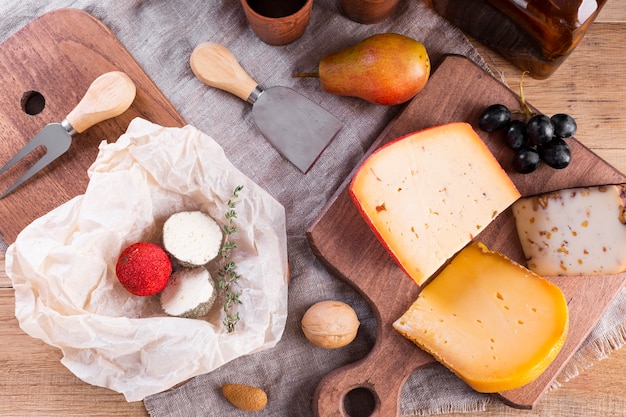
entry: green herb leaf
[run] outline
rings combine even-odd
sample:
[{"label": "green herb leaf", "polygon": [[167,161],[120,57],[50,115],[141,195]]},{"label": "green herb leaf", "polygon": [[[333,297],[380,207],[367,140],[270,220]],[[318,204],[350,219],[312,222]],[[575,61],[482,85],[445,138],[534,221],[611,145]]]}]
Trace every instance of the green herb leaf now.
[{"label": "green herb leaf", "polygon": [[237,247],[235,243],[230,240],[230,236],[237,232],[237,228],[232,221],[237,217],[235,200],[243,188],[243,186],[238,186],[234,189],[232,197],[227,203],[229,210],[226,211],[225,216],[227,222],[223,227],[223,231],[225,235],[224,241],[220,250],[221,257],[218,284],[218,289],[224,293],[224,305],[223,309],[226,314],[222,323],[226,328],[229,334],[234,332],[237,324],[240,320],[239,312],[232,313],[232,309],[238,304],[242,304],[239,298],[239,293],[235,292],[232,287],[240,277],[236,270],[236,263],[230,259],[231,251]]}]

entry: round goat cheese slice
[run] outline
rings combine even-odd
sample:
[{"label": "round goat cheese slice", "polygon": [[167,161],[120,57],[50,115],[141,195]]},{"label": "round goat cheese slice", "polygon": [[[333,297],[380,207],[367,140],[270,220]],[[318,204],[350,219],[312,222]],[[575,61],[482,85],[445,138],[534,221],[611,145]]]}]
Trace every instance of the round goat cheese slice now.
[{"label": "round goat cheese slice", "polygon": [[193,268],[183,268],[173,273],[167,285],[160,295],[160,301],[161,307],[166,314],[173,316],[191,318],[198,318],[207,314],[213,305],[216,298],[216,289],[212,278],[208,270],[204,267],[197,267]]},{"label": "round goat cheese slice", "polygon": [[222,232],[221,228],[217,222],[207,214],[200,211],[187,211],[173,214],[166,221],[163,228],[163,244],[165,249],[184,266],[201,266],[206,264],[216,257],[219,253],[222,241]]}]

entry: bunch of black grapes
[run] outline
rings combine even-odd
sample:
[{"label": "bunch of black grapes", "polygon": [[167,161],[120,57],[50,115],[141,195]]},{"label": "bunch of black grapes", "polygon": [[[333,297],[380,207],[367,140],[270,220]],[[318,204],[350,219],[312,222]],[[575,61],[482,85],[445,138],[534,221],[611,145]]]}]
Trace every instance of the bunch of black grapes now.
[{"label": "bunch of black grapes", "polygon": [[542,161],[549,166],[556,169],[563,169],[571,163],[571,153],[570,148],[565,139],[572,137],[576,133],[577,125],[573,117],[562,113],[556,114],[551,117],[541,114],[533,115],[527,122],[512,118],[511,111],[505,106],[501,104],[493,104],[486,108],[480,117],[478,124],[481,129],[487,132],[492,132],[504,129],[504,140],[507,146],[515,151],[513,162],[514,169],[521,173],[529,173],[535,171]]}]

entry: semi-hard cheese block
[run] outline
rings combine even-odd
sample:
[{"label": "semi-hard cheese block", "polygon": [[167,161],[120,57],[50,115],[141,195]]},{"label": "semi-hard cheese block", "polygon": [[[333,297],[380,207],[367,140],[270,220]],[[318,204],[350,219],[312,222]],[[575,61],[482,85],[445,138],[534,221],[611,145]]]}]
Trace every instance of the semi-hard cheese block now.
[{"label": "semi-hard cheese block", "polygon": [[490,224],[501,213],[520,197],[518,190],[485,144],[468,123],[452,123],[431,128],[402,137],[378,149],[359,167],[350,185],[351,197],[366,221],[396,262],[418,285],[422,284],[450,258]]},{"label": "semi-hard cheese block", "polygon": [[481,392],[499,392],[520,387],[535,380],[551,363],[562,347],[567,336],[569,319],[566,301],[562,292],[557,286],[497,252],[490,251],[481,242],[472,242],[457,255],[420,293],[416,301],[393,325],[397,331],[429,353],[456,374],[475,390]]},{"label": "semi-hard cheese block", "polygon": [[540,275],[595,275],[620,273],[626,270],[626,184],[578,188],[572,188],[521,199],[512,206],[520,241],[529,268]]}]

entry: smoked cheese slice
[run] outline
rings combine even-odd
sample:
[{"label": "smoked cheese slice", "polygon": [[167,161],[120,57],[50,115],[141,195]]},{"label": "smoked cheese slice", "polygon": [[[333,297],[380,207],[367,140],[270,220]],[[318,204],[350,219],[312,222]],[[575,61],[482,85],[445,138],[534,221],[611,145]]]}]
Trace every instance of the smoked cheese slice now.
[{"label": "smoked cheese slice", "polygon": [[468,123],[452,123],[431,128],[402,137],[380,148],[367,158],[357,171],[350,185],[350,194],[362,216],[397,263],[418,285],[422,284],[450,258],[490,224],[497,216],[519,198],[520,194],[508,176],[485,144]]},{"label": "smoked cheese slice", "polygon": [[456,374],[475,390],[481,392],[499,392],[516,388],[535,380],[551,363],[564,344],[568,330],[569,316],[566,301],[560,288],[499,253],[488,250],[481,242],[472,242],[457,255],[420,293],[417,299],[411,306],[393,325],[397,331],[429,353]]},{"label": "smoked cheese slice", "polygon": [[600,275],[620,273],[626,271],[626,184],[566,189],[521,199],[514,204],[512,208],[521,245],[525,255],[529,269],[541,275]]}]

